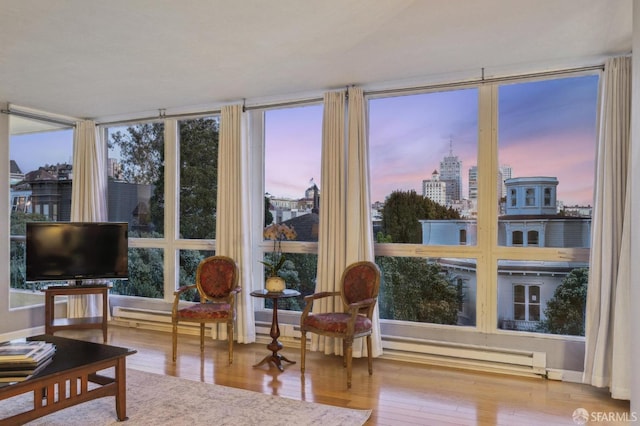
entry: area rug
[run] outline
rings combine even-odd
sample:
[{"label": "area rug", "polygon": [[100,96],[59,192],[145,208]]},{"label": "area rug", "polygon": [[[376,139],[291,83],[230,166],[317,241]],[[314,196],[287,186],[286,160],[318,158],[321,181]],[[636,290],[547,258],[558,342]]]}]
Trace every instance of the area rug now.
[{"label": "area rug", "polygon": [[[101,398],[65,409],[28,423],[29,426],[57,425],[98,426],[108,425],[133,426],[186,425],[190,426],[207,425],[258,425],[262,426],[307,425],[363,425],[371,414],[371,410],[357,410],[289,399],[240,389],[198,382],[168,376],[127,369],[127,413],[129,420],[123,423],[116,420],[114,397]],[[31,398],[25,395],[12,398],[6,401],[0,401],[1,417],[5,417],[28,405]]]}]

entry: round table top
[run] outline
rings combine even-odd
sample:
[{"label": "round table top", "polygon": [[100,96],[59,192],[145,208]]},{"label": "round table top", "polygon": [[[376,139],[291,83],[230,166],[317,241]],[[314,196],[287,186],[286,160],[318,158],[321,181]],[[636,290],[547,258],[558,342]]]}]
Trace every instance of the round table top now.
[{"label": "round table top", "polygon": [[269,299],[275,299],[295,297],[299,296],[301,294],[299,291],[291,289],[285,289],[281,292],[270,292],[263,288],[263,289],[252,291],[250,294],[251,296]]}]

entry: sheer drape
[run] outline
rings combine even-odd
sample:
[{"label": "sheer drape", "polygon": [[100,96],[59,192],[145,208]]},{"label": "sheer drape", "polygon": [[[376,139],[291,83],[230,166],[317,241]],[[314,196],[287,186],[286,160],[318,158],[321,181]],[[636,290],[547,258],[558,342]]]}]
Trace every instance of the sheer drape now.
[{"label": "sheer drape", "polygon": [[[223,106],[221,114],[218,167],[218,186],[216,210],[216,254],[228,256],[235,260],[239,269],[239,282],[242,287],[242,291],[237,299],[236,335],[238,343],[250,343],[255,341],[255,326],[253,308],[250,293],[251,289],[250,226],[248,138],[247,120],[241,105]],[[226,327],[220,326],[212,332],[214,338],[226,339]]]},{"label": "sheer drape", "polygon": [[[363,89],[351,87],[348,91],[348,127],[347,150],[347,184],[346,207],[346,265],[363,260],[374,261],[374,246],[371,215],[370,188],[370,180],[366,126],[366,110]],[[379,323],[378,306],[376,305],[373,318],[372,349],[372,355],[376,357],[382,355],[382,346]],[[353,357],[367,356],[365,339],[361,338],[354,341],[353,348]]]},{"label": "sheer drape", "polygon": [[[336,286],[346,265],[346,207],[345,203],[346,195],[345,144],[345,92],[329,92],[324,95],[324,106],[322,140],[319,227],[318,259],[316,292],[327,291],[337,291]],[[342,344],[340,339],[326,338],[313,334],[312,338],[311,351],[322,350],[327,354],[334,353],[342,353]],[[328,312],[341,308],[341,300],[337,298],[323,298],[314,303],[313,312]]]},{"label": "sheer drape", "polygon": [[604,73],[597,160],[595,200],[593,214],[590,268],[586,314],[586,338],[584,382],[600,387],[609,387],[613,398],[630,399],[630,318],[629,314],[630,272],[630,193],[631,187],[629,161],[630,143],[631,83],[631,58],[613,58],[606,61]]},{"label": "sheer drape", "polygon": [[[88,120],[77,122],[74,135],[73,176],[71,207],[71,221],[99,222],[107,220],[107,180],[106,175],[107,159],[106,144],[93,121]],[[101,295],[89,295],[85,296],[69,296],[67,314],[69,318],[98,316],[102,315]]]}]

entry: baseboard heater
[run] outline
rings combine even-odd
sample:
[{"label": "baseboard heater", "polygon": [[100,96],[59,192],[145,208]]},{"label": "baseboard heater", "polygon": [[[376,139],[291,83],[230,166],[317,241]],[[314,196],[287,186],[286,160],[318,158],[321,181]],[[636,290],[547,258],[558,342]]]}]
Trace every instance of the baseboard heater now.
[{"label": "baseboard heater", "polygon": [[405,339],[387,336],[383,336],[383,358],[388,359],[444,366],[449,367],[471,369],[475,371],[481,371],[533,377],[546,377],[547,372],[546,365],[546,353],[542,352],[513,350],[512,349],[488,347],[476,345],[418,339]]},{"label": "baseboard heater", "polygon": [[[382,358],[407,362],[411,362],[497,373],[534,377],[546,377],[546,354],[542,352],[513,350],[458,343],[402,338],[383,336],[383,354]],[[111,323],[121,326],[171,332],[171,313],[167,311],[114,306]],[[280,324],[280,341],[286,346],[297,347],[300,343],[300,334],[298,325]],[[256,322],[256,339],[258,343],[267,343],[272,339],[269,337],[270,323]],[[184,323],[179,326],[179,333],[197,335],[199,331],[199,326]]]}]

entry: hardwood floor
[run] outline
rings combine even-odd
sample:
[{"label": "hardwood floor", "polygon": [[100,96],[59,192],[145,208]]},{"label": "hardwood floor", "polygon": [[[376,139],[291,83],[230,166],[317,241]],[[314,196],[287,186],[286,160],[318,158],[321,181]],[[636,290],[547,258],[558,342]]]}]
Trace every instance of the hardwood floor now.
[{"label": "hardwood floor", "polygon": [[[358,409],[373,409],[367,425],[574,425],[571,414],[578,408],[584,408],[593,416],[620,421],[594,422],[589,424],[629,424],[624,419],[629,410],[629,402],[610,399],[608,391],[580,384],[475,372],[375,358],[373,376],[368,376],[366,359],[354,359],[352,389],[346,389],[346,377],[340,357],[308,352],[305,377],[301,377],[299,364],[286,364],[285,372],[279,372],[275,367],[266,365],[253,368],[268,352],[264,344],[235,344],[233,365],[227,365],[226,343],[207,340],[203,358],[199,351],[199,339],[195,336],[179,336],[177,363],[171,363],[171,335],[164,332],[110,326],[108,332],[108,344],[136,349],[138,353],[127,358],[128,367],[140,370],[233,387],[300,400]],[[60,331],[57,335],[102,343],[102,333],[97,331]],[[280,352],[291,360],[300,360],[299,348],[285,348]]]}]

